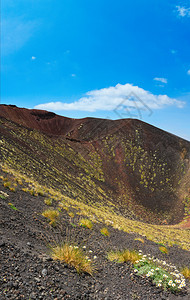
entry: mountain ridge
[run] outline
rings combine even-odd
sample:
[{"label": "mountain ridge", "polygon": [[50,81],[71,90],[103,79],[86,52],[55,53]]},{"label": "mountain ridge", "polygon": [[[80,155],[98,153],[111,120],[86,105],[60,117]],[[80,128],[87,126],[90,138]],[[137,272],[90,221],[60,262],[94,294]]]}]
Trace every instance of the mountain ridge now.
[{"label": "mountain ridge", "polygon": [[[78,197],[80,201],[97,203],[102,201],[106,203],[111,202],[115,210],[129,217],[142,219],[143,221],[173,224],[179,223],[189,212],[189,205],[185,198],[189,199],[189,185],[188,174],[190,167],[190,142],[141,121],[133,119],[109,120],[92,118],[72,119],[60,116],[50,112],[38,110],[31,110],[14,106],[0,105],[0,128],[5,147],[1,146],[1,156],[6,163],[13,164],[10,160],[14,160],[14,167],[29,174],[30,164],[34,167],[34,176],[38,176],[46,184],[58,185],[66,193],[73,197]],[[43,170],[51,175],[51,183],[44,177]],[[16,160],[14,150],[19,153]],[[7,157],[7,149],[9,149],[9,157]],[[41,170],[36,171],[40,166]]]}]

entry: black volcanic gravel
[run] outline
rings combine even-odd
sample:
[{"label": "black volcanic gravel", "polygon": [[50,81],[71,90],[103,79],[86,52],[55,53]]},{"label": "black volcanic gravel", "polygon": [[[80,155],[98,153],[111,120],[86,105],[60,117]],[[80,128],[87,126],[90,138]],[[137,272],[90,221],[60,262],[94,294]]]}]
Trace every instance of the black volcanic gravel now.
[{"label": "black volcanic gravel", "polygon": [[[106,259],[106,255],[109,250],[129,248],[130,249],[141,249],[144,254],[149,254],[172,263],[179,267],[189,264],[189,252],[182,250],[176,246],[169,248],[169,255],[165,255],[160,252],[157,244],[147,240],[143,243],[133,240],[138,235],[132,234],[127,234],[109,227],[110,237],[105,237],[100,234],[101,224],[94,224],[93,230],[85,229],[79,226],[73,227],[70,223],[70,218],[66,213],[62,221],[62,225],[61,230],[57,228],[53,229],[47,224],[45,218],[40,215],[45,206],[43,197],[33,197],[26,193],[19,191],[15,193],[8,192],[10,196],[6,200],[0,199],[0,300],[9,299],[25,299],[23,300],[42,299],[47,300],[52,299],[56,300],[65,299],[102,299],[106,300],[147,299],[190,299],[189,285],[185,293],[176,295],[166,292],[152,285],[148,280],[134,275],[129,264],[118,264],[114,262],[110,262]],[[52,260],[49,256],[49,250],[47,246],[53,239],[57,241],[61,240],[65,240],[66,237],[82,246],[86,246],[85,250],[89,256],[97,256],[96,263],[96,273],[92,276],[86,274],[78,275],[75,269],[69,267],[65,264]],[[14,203],[18,210],[16,211],[10,208],[8,202]],[[0,187],[0,190],[7,192],[4,187]],[[74,220],[76,224],[78,220]]]}]

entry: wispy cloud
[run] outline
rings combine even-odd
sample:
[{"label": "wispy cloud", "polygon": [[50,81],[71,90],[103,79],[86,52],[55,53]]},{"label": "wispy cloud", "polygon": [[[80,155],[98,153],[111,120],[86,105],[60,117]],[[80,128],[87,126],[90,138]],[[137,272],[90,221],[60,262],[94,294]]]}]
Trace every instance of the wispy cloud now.
[{"label": "wispy cloud", "polygon": [[120,105],[120,109],[122,109],[123,100],[125,108],[135,108],[136,104],[133,98],[136,96],[140,100],[138,104],[139,109],[143,109],[145,105],[151,109],[161,109],[168,106],[175,106],[181,109],[185,104],[185,102],[172,98],[171,98],[166,95],[155,95],[137,86],[133,86],[132,84],[126,84],[124,85],[118,84],[113,87],[104,88],[99,90],[93,90],[86,93],[85,96],[76,101],[71,103],[61,102],[52,102],[41,104],[34,107],[37,109],[43,109],[57,111],[65,110],[76,111],[76,110],[81,111],[95,112],[96,111],[111,111]]},{"label": "wispy cloud", "polygon": [[190,17],[190,8],[187,8],[183,6],[176,6],[177,12],[180,17]]},{"label": "wispy cloud", "polygon": [[190,75],[190,68],[187,72],[188,75]]},{"label": "wispy cloud", "polygon": [[25,21],[21,18],[8,18],[5,20],[4,18],[1,22],[1,47],[2,55],[8,55],[13,53],[23,47],[28,40],[30,39],[33,34],[35,29],[37,26],[37,22],[35,21]]},{"label": "wispy cloud", "polygon": [[36,57],[34,56],[31,57],[32,60],[36,60]]},{"label": "wispy cloud", "polygon": [[157,81],[167,84],[168,82],[169,81],[165,78],[161,78],[155,77],[154,80]]}]

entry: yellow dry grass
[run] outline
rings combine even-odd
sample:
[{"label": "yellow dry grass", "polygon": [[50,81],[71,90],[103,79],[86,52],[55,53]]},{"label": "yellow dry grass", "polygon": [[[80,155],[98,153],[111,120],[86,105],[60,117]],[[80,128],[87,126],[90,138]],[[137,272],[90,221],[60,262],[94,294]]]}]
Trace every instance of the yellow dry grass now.
[{"label": "yellow dry grass", "polygon": [[54,246],[56,247],[51,247],[51,255],[54,260],[59,260],[66,263],[71,266],[75,268],[78,273],[87,273],[91,275],[92,275],[95,269],[91,261],[85,255],[85,254],[82,249],[77,246],[70,245],[70,244],[66,242],[59,245]]},{"label": "yellow dry grass", "polygon": [[57,220],[59,216],[59,211],[51,209],[49,209],[45,210],[42,214],[43,216],[47,218],[50,222],[49,224],[53,226],[56,226]]},{"label": "yellow dry grass", "polygon": [[108,253],[108,259],[112,261],[123,262],[121,263],[126,262],[130,262],[134,264],[138,259],[139,261],[140,255],[134,250],[131,251],[127,249],[126,250],[120,251],[115,251],[117,252],[112,251]]},{"label": "yellow dry grass", "polygon": [[81,226],[89,229],[92,229],[93,225],[91,221],[88,219],[82,218],[82,220],[81,218],[79,222]]},{"label": "yellow dry grass", "polygon": [[105,227],[100,230],[100,231],[102,235],[106,236],[110,236],[110,233],[106,227]]},{"label": "yellow dry grass", "polygon": [[190,280],[190,267],[184,267],[181,271],[181,272],[184,276],[186,279]]}]

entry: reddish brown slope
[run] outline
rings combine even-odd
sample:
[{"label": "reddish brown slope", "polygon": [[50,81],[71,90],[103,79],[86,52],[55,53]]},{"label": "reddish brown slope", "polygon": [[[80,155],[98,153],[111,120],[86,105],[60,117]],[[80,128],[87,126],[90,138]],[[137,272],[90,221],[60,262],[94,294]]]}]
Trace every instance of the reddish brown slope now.
[{"label": "reddish brown slope", "polygon": [[[5,139],[14,140],[15,145],[19,148],[19,142],[24,148],[24,152],[30,157],[35,157],[36,154],[31,137],[15,140],[15,135],[11,136],[10,125],[6,121],[9,120],[15,124],[19,124],[32,130],[34,129],[53,137],[53,142],[49,140],[49,144],[56,141],[57,145],[50,148],[50,145],[44,143],[42,152],[42,147],[36,140],[34,144],[38,150],[38,156],[41,161],[46,162],[56,168],[56,170],[69,176],[69,184],[77,184],[74,188],[76,196],[76,191],[83,182],[89,183],[89,189],[93,186],[103,190],[102,198],[98,198],[95,190],[91,193],[84,196],[85,199],[94,199],[94,201],[99,201],[107,198],[125,213],[131,211],[132,215],[136,214],[143,220],[152,220],[156,217],[156,221],[165,220],[169,223],[176,223],[182,220],[185,206],[187,211],[188,202],[184,204],[190,185],[189,180],[186,175],[189,169],[190,153],[190,143],[180,138],[141,121],[132,119],[118,120],[114,121],[94,118],[74,119],[66,118],[47,111],[31,110],[4,105],[0,105],[0,117],[5,119],[4,125],[2,125],[0,129]],[[85,185],[82,192],[84,195],[87,185]],[[66,146],[67,150],[58,155]],[[18,131],[17,127],[14,127],[13,131]],[[52,157],[51,162],[47,161]]]},{"label": "reddish brown slope", "polygon": [[80,123],[80,121],[60,116],[48,111],[31,109],[31,110],[23,108],[19,108],[15,106],[4,105],[0,105],[0,116],[19,124],[29,128],[32,129],[40,130],[42,132],[52,135],[64,135],[68,132],[79,123]]}]

